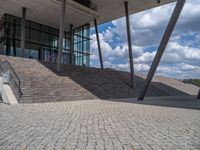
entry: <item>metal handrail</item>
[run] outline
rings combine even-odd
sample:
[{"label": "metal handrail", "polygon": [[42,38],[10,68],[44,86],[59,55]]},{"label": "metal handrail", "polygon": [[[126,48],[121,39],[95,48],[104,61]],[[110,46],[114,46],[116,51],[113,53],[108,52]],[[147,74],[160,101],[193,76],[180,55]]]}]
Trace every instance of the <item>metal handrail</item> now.
[{"label": "metal handrail", "polygon": [[10,77],[8,82],[11,87],[11,88],[13,91],[14,95],[15,95],[17,100],[19,101],[21,97],[22,93],[21,88],[21,82],[18,76],[10,64],[7,60],[3,61],[0,61],[0,68],[2,73],[4,73],[4,74],[9,72],[9,77]]}]

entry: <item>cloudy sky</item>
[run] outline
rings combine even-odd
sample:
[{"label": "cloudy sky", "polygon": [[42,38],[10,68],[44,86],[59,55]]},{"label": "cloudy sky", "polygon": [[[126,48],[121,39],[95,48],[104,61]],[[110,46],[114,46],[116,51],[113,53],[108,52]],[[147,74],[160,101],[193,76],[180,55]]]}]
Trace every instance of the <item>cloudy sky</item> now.
[{"label": "cloudy sky", "polygon": [[[182,12],[166,50],[164,54],[158,69],[157,70],[157,74],[165,76],[173,77],[178,79],[193,78],[200,78],[200,0],[187,0],[187,1]],[[130,15],[130,19],[132,35],[132,42],[134,61],[134,67],[136,72],[147,73],[158,48],[160,42],[169,20],[175,6],[175,3],[163,6],[139,13]],[[105,67],[112,67],[116,68],[120,70],[124,70],[129,71],[128,51],[125,18],[121,18],[99,26],[100,34],[100,40],[101,44],[104,63]],[[91,66],[99,67],[98,51],[97,49],[96,36],[93,29],[91,29],[91,53],[93,54],[91,57]]]}]

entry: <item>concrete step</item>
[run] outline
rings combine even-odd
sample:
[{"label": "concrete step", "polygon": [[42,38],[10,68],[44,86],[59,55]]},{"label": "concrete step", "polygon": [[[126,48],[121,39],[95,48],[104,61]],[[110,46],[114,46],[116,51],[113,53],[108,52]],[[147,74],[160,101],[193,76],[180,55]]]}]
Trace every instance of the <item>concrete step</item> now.
[{"label": "concrete step", "polygon": [[[50,63],[37,61],[37,60],[21,58],[13,57],[0,56],[0,60],[8,60],[19,77],[21,81],[21,89],[23,94],[21,98],[21,102],[45,102],[54,101],[71,100],[84,99],[105,98],[126,98],[137,97],[139,92],[145,81],[145,77],[140,75],[136,75],[135,78],[136,87],[134,89],[130,87],[130,73],[106,69],[104,70],[96,68],[91,68],[69,65],[61,65],[62,71],[59,73],[56,72],[56,64],[52,64]],[[177,81],[176,84],[171,87],[163,82],[168,81],[172,84],[172,80],[165,78],[158,78],[162,81],[152,83],[147,93],[147,96],[164,96],[185,94],[186,93],[180,90],[181,89],[187,90],[189,86],[187,87]],[[173,88],[178,84],[178,89]],[[191,87],[193,92],[195,92],[193,87]],[[185,86],[181,88],[181,86]]]}]

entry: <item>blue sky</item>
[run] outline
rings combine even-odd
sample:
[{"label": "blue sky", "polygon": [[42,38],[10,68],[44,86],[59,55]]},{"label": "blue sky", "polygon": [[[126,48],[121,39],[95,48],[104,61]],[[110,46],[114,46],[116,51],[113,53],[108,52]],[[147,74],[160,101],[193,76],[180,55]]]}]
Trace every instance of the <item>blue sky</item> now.
[{"label": "blue sky", "polygon": [[[180,79],[191,78],[200,78],[200,0],[187,0],[176,26],[172,36],[169,42],[156,74],[166,76],[172,77]],[[165,30],[172,13],[175,6],[175,3],[159,7],[142,12],[136,14],[130,15],[130,22],[131,26],[133,54],[134,58],[134,68],[136,72],[146,74],[148,71],[155,55],[163,34]],[[114,68],[120,70],[129,71],[128,49],[127,42],[126,25],[125,18],[121,18],[105,24],[99,26],[100,35],[100,39],[105,67],[110,68]],[[95,67],[99,67],[99,63],[97,46],[95,33],[93,27],[91,30],[91,53],[93,54],[91,57],[91,66]]]}]

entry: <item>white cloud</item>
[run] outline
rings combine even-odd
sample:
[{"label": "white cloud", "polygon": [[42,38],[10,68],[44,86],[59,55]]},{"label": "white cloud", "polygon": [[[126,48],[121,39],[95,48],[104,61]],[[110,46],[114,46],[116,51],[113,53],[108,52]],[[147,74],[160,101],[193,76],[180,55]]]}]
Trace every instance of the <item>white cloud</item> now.
[{"label": "white cloud", "polygon": [[134,60],[135,63],[140,64],[141,63],[146,64],[150,64],[155,56],[156,52],[155,51],[153,52],[145,52],[139,57],[135,59]]},{"label": "white cloud", "polygon": [[[157,71],[158,74],[178,78],[189,78],[195,77],[200,78],[200,33],[200,15],[200,0],[190,0],[192,1],[187,1],[177,25],[164,54],[159,67]],[[175,4],[171,4],[153,9],[130,16],[131,25],[132,33],[134,64],[134,69],[138,72],[148,72],[153,59],[156,53],[157,49],[170,17],[173,11]],[[104,31],[100,35],[100,40],[101,44],[104,63],[106,67],[111,67],[116,66],[117,69],[129,71],[128,51],[125,17],[117,20],[112,21],[113,27],[109,27]],[[93,55],[91,56],[92,66],[98,66],[99,64],[97,46],[95,34],[91,35],[91,47]],[[118,43],[116,45],[116,38]]]},{"label": "white cloud", "polygon": [[109,28],[105,30],[107,31],[103,31],[103,34],[102,32],[104,40],[109,42],[113,42],[113,35],[114,37],[113,32],[111,27],[107,27]]}]

